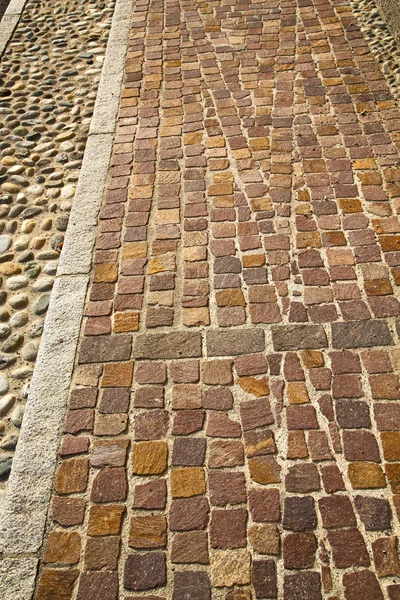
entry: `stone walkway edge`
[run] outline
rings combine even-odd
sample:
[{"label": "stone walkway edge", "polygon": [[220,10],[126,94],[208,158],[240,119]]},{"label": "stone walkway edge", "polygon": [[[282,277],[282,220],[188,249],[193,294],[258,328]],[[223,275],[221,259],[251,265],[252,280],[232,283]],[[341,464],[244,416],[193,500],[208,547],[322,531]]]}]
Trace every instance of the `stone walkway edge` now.
[{"label": "stone walkway edge", "polygon": [[15,29],[19,21],[27,0],[11,0],[11,1],[4,14],[0,22],[0,56],[2,55],[7,45],[10,40]]},{"label": "stone walkway edge", "polygon": [[[94,112],[73,207],[50,304],[23,423],[0,520],[0,599],[5,600],[30,600],[34,590],[38,559],[36,554],[41,547],[56,460],[60,432],[66,410],[67,398],[78,340],[89,276],[96,231],[96,225],[105,186],[112,146],[127,46],[132,0],[117,0]],[[17,24],[25,3],[21,0],[12,0],[0,25],[0,55],[7,44]]]}]

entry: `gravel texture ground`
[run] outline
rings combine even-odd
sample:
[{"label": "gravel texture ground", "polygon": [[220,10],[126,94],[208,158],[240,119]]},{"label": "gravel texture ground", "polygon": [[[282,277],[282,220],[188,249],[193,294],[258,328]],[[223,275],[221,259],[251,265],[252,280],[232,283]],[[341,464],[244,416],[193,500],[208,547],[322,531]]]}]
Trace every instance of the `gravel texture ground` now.
[{"label": "gravel texture ground", "polygon": [[32,1],[27,3],[22,18],[0,62],[0,351],[0,500],[9,473],[33,370],[55,274],[78,178],[92,114],[115,2],[69,0],[56,2]]}]

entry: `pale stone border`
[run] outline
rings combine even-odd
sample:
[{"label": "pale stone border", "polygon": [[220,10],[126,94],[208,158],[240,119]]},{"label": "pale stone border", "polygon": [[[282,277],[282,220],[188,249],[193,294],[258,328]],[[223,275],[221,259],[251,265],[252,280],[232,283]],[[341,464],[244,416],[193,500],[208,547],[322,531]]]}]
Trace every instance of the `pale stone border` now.
[{"label": "pale stone border", "polygon": [[[88,286],[98,216],[105,187],[115,128],[127,46],[133,0],[117,0],[116,4],[92,121],[74,202],[51,298],[27,404],[0,519],[0,599],[5,600],[30,600],[33,594],[38,563],[38,553],[42,544],[63,420],[77,347],[85,299]],[[10,17],[20,15],[25,0],[13,0],[6,11]],[[3,37],[0,31],[0,42],[3,43]]]},{"label": "pale stone border", "polygon": [[0,57],[1,57],[19,21],[27,0],[11,0],[0,22]]}]

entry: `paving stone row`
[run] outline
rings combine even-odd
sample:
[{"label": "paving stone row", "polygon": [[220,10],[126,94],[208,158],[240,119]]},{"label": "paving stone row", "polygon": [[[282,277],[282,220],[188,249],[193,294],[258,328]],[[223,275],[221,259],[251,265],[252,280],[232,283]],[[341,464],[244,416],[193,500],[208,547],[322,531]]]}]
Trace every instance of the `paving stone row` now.
[{"label": "paving stone row", "polygon": [[0,375],[0,501],[3,495],[17,441],[51,292],[77,183],[95,101],[114,6],[114,2],[63,0],[52,3],[30,0],[25,7],[19,23],[1,59],[0,68]]},{"label": "paving stone row", "polygon": [[399,263],[399,112],[345,0],[281,0],[212,2],[139,0],[134,5],[118,122],[107,188],[102,204],[93,270],[61,444],[35,596],[36,600],[182,600],[250,600],[255,598],[395,600],[400,597],[400,568],[397,541],[400,506]]}]

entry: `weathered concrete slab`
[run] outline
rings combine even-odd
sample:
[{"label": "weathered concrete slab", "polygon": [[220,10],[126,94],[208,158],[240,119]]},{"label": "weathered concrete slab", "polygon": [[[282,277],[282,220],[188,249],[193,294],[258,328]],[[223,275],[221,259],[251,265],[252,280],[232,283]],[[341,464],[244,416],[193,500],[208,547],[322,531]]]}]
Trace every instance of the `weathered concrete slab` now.
[{"label": "weathered concrete slab", "polygon": [[38,562],[37,558],[12,558],[0,560],[0,598],[3,600],[21,600],[26,598],[30,598],[33,593]]}]

